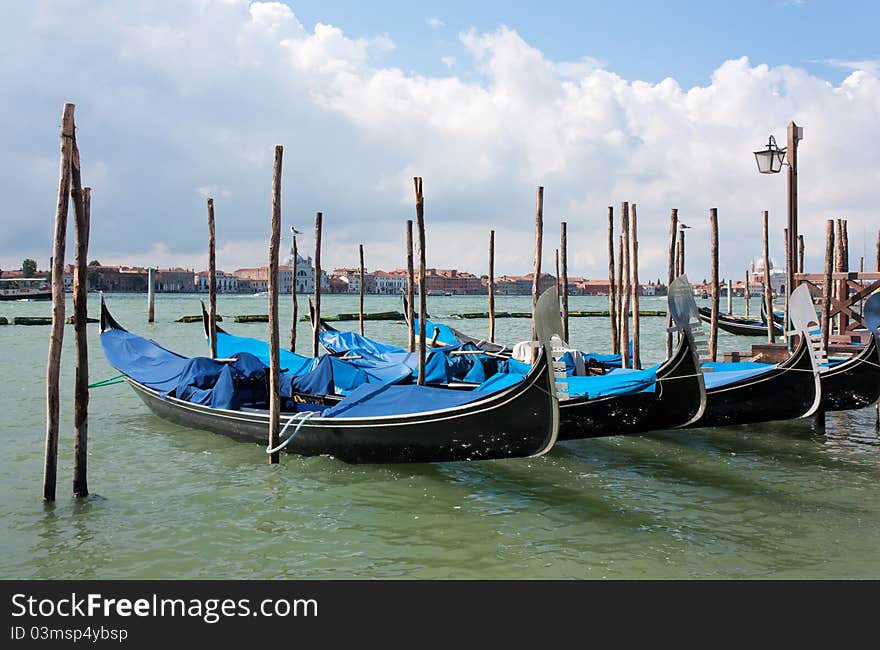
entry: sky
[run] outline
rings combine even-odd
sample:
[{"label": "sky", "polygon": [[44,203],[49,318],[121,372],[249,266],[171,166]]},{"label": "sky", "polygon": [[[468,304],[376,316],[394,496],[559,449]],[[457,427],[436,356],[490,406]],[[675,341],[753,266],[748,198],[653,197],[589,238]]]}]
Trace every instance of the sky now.
[{"label": "sky", "polygon": [[[741,279],[750,259],[760,254],[761,210],[770,210],[772,255],[781,261],[786,209],[785,175],[758,175],[753,154],[773,133],[782,144],[791,119],[805,128],[799,151],[799,219],[806,242],[806,270],[821,270],[826,218],[848,218],[852,267],[864,253],[871,267],[877,230],[880,180],[880,51],[873,33],[880,22],[880,3],[769,0],[765,2],[423,2],[249,2],[245,0],[57,1],[7,4],[0,34],[0,122],[5,127],[0,167],[0,269],[18,268],[25,256],[49,264],[58,176],[58,132],[63,102],[75,103],[84,182],[93,188],[90,256],[105,264],[207,267],[206,197],[215,198],[219,269],[266,265],[270,225],[273,146],[284,145],[282,209],[285,235],[295,225],[301,252],[312,249],[314,212],[324,212],[324,267],[356,265],[358,244],[364,243],[367,269],[404,266],[404,220],[414,218],[412,176],[424,177],[428,265],[486,273],[488,230],[496,229],[496,273],[525,273],[531,270],[536,186],[544,186],[545,270],[559,241],[559,222],[568,222],[569,276],[606,277],[607,206],[637,204],[642,279],[665,277],[669,208],[689,225],[687,271],[694,280],[708,277],[709,208],[719,210],[721,275]],[[72,259],[72,219],[67,256]]]}]

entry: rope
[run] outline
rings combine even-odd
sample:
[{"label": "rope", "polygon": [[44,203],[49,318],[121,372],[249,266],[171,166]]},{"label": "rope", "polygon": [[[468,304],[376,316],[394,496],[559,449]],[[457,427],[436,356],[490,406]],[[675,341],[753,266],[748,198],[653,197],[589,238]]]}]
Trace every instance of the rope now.
[{"label": "rope", "polygon": [[298,423],[293,432],[285,441],[276,447],[272,448],[267,446],[266,453],[271,454],[278,452],[284,448],[295,438],[305,421],[319,412],[315,411],[304,411],[306,412],[297,413],[290,417],[282,429],[279,434],[279,438],[283,435],[294,421],[297,421]]},{"label": "rope", "polygon": [[87,385],[89,389],[107,386],[122,383],[125,376],[124,374],[118,374],[118,375],[95,382]]}]

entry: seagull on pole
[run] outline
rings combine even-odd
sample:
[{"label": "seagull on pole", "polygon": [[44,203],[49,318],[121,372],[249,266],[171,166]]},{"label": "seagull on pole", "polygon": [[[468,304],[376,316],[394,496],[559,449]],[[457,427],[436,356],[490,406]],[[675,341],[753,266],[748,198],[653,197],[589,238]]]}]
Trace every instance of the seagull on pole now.
[{"label": "seagull on pole", "polygon": [[684,222],[679,222],[679,229],[682,230],[686,229],[690,229],[691,227],[683,223]]},{"label": "seagull on pole", "polygon": [[293,235],[296,235],[301,234],[303,233],[297,230],[296,230],[294,226],[290,226],[291,231]]}]

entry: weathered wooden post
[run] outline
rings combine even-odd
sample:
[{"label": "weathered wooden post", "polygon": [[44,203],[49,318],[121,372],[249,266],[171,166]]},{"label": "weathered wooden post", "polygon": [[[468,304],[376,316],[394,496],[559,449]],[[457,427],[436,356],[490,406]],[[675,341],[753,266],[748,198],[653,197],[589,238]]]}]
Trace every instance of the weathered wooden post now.
[{"label": "weathered wooden post", "polygon": [[621,205],[621,242],[620,247],[623,266],[621,272],[622,299],[620,312],[621,328],[621,355],[623,368],[630,367],[629,350],[630,335],[629,318],[631,303],[631,271],[629,249],[629,203],[624,201]]},{"label": "weathered wooden post", "polygon": [[[272,183],[272,198],[271,231],[269,248],[268,293],[270,364],[269,415],[269,449],[275,449],[279,446],[281,401],[280,386],[280,342],[278,300],[279,258],[281,215],[281,186],[283,147],[276,144],[274,152],[274,161]],[[279,464],[279,451],[275,451],[269,455],[269,464]]]},{"label": "weathered wooden post", "polygon": [[[532,299],[532,311],[530,340],[533,341],[537,340],[537,333],[535,315],[537,308],[537,304],[540,292],[540,284],[542,253],[543,221],[543,196],[544,190],[543,186],[538,186],[537,190],[536,207],[535,234],[535,244],[533,266]],[[536,358],[536,349],[533,347],[531,357],[533,364]]]},{"label": "weathered wooden post", "polygon": [[748,269],[745,272],[745,284],[744,288],[745,306],[745,317],[749,318],[750,314],[750,273]]},{"label": "weathered wooden post", "polygon": [[[835,272],[842,273],[845,267],[844,263],[843,240],[843,219],[836,219],[835,258]],[[841,301],[845,299],[846,293],[846,279],[839,279],[835,282],[834,293],[837,300]],[[846,325],[843,314],[841,311],[837,316],[837,331],[839,335],[843,335],[845,330]]]},{"label": "weathered wooden post", "polygon": [[681,224],[679,229],[680,247],[680,251],[679,260],[680,266],[679,275],[684,275],[686,271],[685,270],[685,259],[686,247],[685,228],[689,227]]},{"label": "weathered wooden post", "polygon": [[65,302],[63,277],[69,197],[71,184],[71,162],[75,129],[74,124],[74,104],[68,103],[63,107],[60,137],[60,162],[54,233],[51,286],[52,296],[52,321],[48,353],[46,389],[47,387],[47,423],[45,445],[43,488],[43,500],[54,501],[56,495],[57,461],[60,404],[59,395],[59,378],[65,314]]},{"label": "weathered wooden post", "polygon": [[774,314],[772,298],[772,289],[770,279],[769,235],[769,213],[765,209],[762,213],[763,227],[763,288],[765,307],[767,316],[768,342],[772,344],[775,342],[774,323]]},{"label": "weathered wooden post", "polygon": [[876,245],[876,249],[875,270],[876,272],[880,272],[880,230],[878,230],[877,240]]},{"label": "weathered wooden post", "polygon": [[609,306],[611,345],[612,354],[619,354],[619,340],[617,298],[617,282],[615,276],[614,232],[614,223],[613,206],[608,206],[608,244]]},{"label": "weathered wooden post", "polygon": [[495,231],[490,229],[489,240],[489,251],[488,288],[488,297],[489,341],[494,343],[495,337],[495,286],[494,267],[495,237]]},{"label": "weathered wooden post", "polygon": [[425,384],[426,344],[426,319],[427,311],[426,288],[426,265],[425,236],[424,207],[423,186],[421,177],[414,177],[414,185],[416,205],[416,218],[418,233],[419,251],[419,273],[418,277],[419,289],[419,328],[418,371],[417,382],[420,386]]},{"label": "weathered wooden post", "polygon": [[732,316],[733,312],[733,283],[731,279],[727,279],[727,314]]},{"label": "weathered wooden post", "polygon": [[214,203],[212,198],[207,198],[208,225],[209,237],[208,247],[209,257],[208,263],[209,315],[210,358],[215,359],[217,355],[216,302],[216,255],[215,222]]},{"label": "weathered wooden post", "polygon": [[[676,275],[676,244],[678,221],[677,209],[673,208],[670,215],[669,247],[668,254],[667,292],[669,287],[675,279]],[[667,307],[666,324],[667,331],[665,339],[666,341],[666,359],[671,358],[673,346],[673,339],[672,332],[668,330],[672,327],[671,311]]]},{"label": "weathered wooden post", "polygon": [[798,236],[798,250],[797,267],[798,273],[804,273],[804,264],[805,248],[804,237],[801,233]]},{"label": "weathered wooden post", "polygon": [[[789,296],[795,287],[787,285],[785,293],[783,324],[783,342],[787,343],[790,352],[792,349],[792,339],[788,336],[787,332],[790,326],[789,307]],[[791,269],[790,265],[795,263],[792,255],[790,233],[789,228],[784,228],[784,248],[786,264],[786,281],[793,280],[794,276],[794,272],[788,273]]]},{"label": "weathered wooden post", "polygon": [[557,296],[561,298],[560,275],[560,271],[559,250],[557,247],[555,250],[555,284],[557,292]]},{"label": "weathered wooden post", "polygon": [[683,275],[683,262],[682,255],[683,257],[682,247],[682,243],[679,239],[676,244],[676,261],[675,265],[676,269],[676,275]]},{"label": "weathered wooden post", "polygon": [[834,268],[834,252],[835,242],[834,219],[826,220],[826,236],[824,278],[822,294],[822,341],[824,349],[827,353],[829,345],[831,326],[831,307],[833,292],[833,282],[832,275]]},{"label": "weathered wooden post", "polygon": [[73,492],[74,497],[84,497],[89,495],[87,475],[89,379],[87,329],[87,263],[90,223],[90,188],[82,188],[80,159],[75,134],[72,148],[71,193],[75,211],[75,257],[73,287],[73,301],[76,354],[74,408],[74,447]]},{"label": "weathered wooden post", "polygon": [[710,361],[715,362],[717,358],[717,348],[719,305],[720,292],[719,285],[719,264],[717,208],[710,208],[710,224],[711,246],[710,252],[711,264],[711,317],[709,337],[709,357]]},{"label": "weathered wooden post", "polygon": [[365,283],[364,250],[363,244],[359,244],[359,313],[360,335],[364,337],[364,305]]},{"label": "weathered wooden post", "polygon": [[292,283],[291,287],[292,305],[292,314],[290,334],[290,351],[295,353],[296,349],[297,328],[298,314],[297,287],[298,253],[295,228],[291,225],[292,243],[291,251],[292,259],[291,265],[292,269]]},{"label": "weathered wooden post", "polygon": [[562,323],[564,340],[569,343],[569,317],[568,294],[567,250],[567,222],[563,221],[561,224],[561,240],[560,244],[561,256],[561,274],[562,296]]},{"label": "weathered wooden post", "polygon": [[413,249],[413,220],[406,220],[406,245],[407,251],[406,255],[407,263],[407,311],[406,318],[409,325],[408,342],[408,352],[415,352],[414,307],[414,287],[415,283],[414,274]]},{"label": "weathered wooden post", "polygon": [[155,285],[156,283],[155,270],[152,266],[147,269],[148,275],[148,302],[147,319],[149,323],[154,322],[155,312]]},{"label": "weathered wooden post", "polygon": [[312,324],[313,328],[313,346],[312,351],[313,357],[317,357],[319,352],[319,333],[320,329],[319,325],[321,316],[321,306],[320,302],[321,296],[321,246],[322,224],[322,212],[317,212],[315,219],[315,244],[314,263],[315,267],[314,274],[314,296],[313,301],[314,319]]},{"label": "weathered wooden post", "polygon": [[631,260],[631,275],[632,279],[631,283],[633,322],[633,351],[632,368],[641,369],[640,350],[640,309],[639,305],[640,293],[638,270],[638,234],[636,204],[630,204],[630,249],[629,256]]}]

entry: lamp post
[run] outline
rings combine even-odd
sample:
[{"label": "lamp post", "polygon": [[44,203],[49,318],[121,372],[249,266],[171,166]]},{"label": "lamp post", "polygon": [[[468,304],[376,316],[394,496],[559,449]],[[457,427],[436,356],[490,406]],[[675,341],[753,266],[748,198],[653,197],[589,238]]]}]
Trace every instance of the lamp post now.
[{"label": "lamp post", "polygon": [[[797,126],[792,120],[787,127],[787,148],[781,149],[777,146],[774,136],[769,136],[767,148],[754,152],[759,172],[763,174],[772,174],[779,173],[784,165],[788,166],[788,184],[787,206],[788,210],[787,229],[788,235],[786,265],[786,280],[785,284],[786,298],[790,295],[794,287],[795,265],[794,261],[798,243],[797,176],[798,163],[797,150],[799,141],[803,139],[803,128]],[[765,269],[765,275],[769,275],[769,271]],[[788,328],[787,318],[784,327]]]}]

